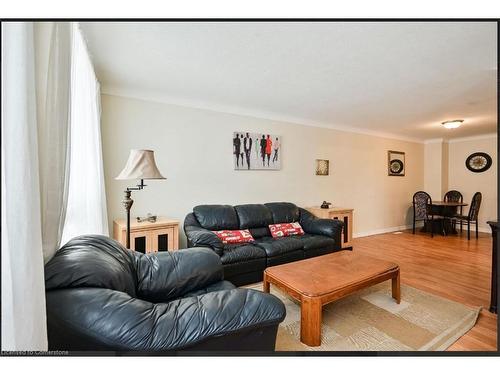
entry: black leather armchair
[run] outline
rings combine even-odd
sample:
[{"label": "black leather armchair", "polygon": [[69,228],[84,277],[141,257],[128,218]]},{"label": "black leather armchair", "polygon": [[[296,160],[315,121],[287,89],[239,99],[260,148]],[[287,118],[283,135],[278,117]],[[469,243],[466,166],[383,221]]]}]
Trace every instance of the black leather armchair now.
[{"label": "black leather armchair", "polygon": [[[224,271],[224,279],[230,281],[236,285],[244,285],[263,280],[263,270],[267,267],[330,253],[341,249],[341,233],[343,224],[340,220],[319,219],[308,211],[288,202],[274,202],[263,204],[248,204],[235,206],[223,205],[202,205],[194,207],[193,212],[187,215],[184,224],[184,230],[187,237],[189,247],[202,246],[212,249],[221,259]],[[223,244],[213,231],[223,229],[248,229],[256,241],[242,244]],[[269,229],[269,224],[285,223],[299,222],[306,233],[301,236],[278,238],[272,238]]]},{"label": "black leather armchair", "polygon": [[136,351],[159,352],[185,350],[214,350],[269,351],[274,349],[278,324],[286,317],[283,303],[272,295],[249,289],[237,289],[230,282],[222,280],[223,274],[220,258],[211,250],[202,248],[146,255],[127,250],[117,242],[107,237],[94,235],[77,237],[63,246],[45,266],[49,350]]}]

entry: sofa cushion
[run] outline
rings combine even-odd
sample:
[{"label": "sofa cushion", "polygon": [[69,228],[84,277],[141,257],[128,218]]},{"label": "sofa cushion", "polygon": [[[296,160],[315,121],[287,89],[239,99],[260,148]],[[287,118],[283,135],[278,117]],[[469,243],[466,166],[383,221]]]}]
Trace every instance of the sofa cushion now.
[{"label": "sofa cushion", "polygon": [[278,223],[286,223],[295,222],[299,221],[300,214],[299,209],[295,204],[286,202],[275,202],[271,203],[266,203],[265,206],[269,208],[272,214],[273,218],[273,223],[277,224]]},{"label": "sofa cushion", "polygon": [[276,238],[268,237],[264,237],[255,241],[254,244],[264,249],[268,257],[272,257],[288,253],[294,251],[303,249],[303,245],[300,239],[294,237]]},{"label": "sofa cushion", "polygon": [[261,204],[246,204],[244,205],[238,205],[234,207],[239,219],[240,228],[243,229],[261,227],[265,227],[273,223],[273,217],[271,212],[265,205]]},{"label": "sofa cushion", "polygon": [[251,260],[254,259],[263,258],[267,257],[265,251],[261,248],[252,244],[228,244],[224,246],[223,253],[221,257],[222,264],[229,264]]},{"label": "sofa cushion", "polygon": [[254,228],[249,229],[254,239],[258,239],[258,238],[271,236],[271,234],[268,226],[264,227]]},{"label": "sofa cushion", "polygon": [[320,235],[306,234],[297,238],[303,243],[303,247],[305,251],[314,249],[327,248],[331,247],[333,250],[335,246],[335,242],[332,238]]},{"label": "sofa cushion", "polygon": [[227,229],[239,229],[239,224],[236,212],[232,206],[226,205],[200,205],[193,208],[193,212],[200,225],[204,228],[213,231]]},{"label": "sofa cushion", "polygon": [[266,258],[266,266],[269,267],[273,266],[287,263],[301,260],[305,258],[305,254],[307,254],[301,248],[300,250],[296,250],[288,253],[276,256]]}]

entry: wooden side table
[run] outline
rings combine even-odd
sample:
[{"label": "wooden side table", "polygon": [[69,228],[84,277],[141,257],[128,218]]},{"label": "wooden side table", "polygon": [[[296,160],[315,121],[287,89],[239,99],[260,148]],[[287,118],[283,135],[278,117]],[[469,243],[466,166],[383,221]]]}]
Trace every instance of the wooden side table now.
[{"label": "wooden side table", "polygon": [[332,207],[327,209],[323,209],[318,206],[305,208],[309,211],[316,216],[320,218],[333,219],[341,220],[344,224],[342,234],[342,243],[341,245],[342,249],[352,249],[353,218],[353,209],[347,208],[336,207]]},{"label": "wooden side table", "polygon": [[[130,229],[130,246],[131,250],[147,253],[162,251],[178,250],[179,232],[179,221],[170,219],[163,217],[158,217],[156,222],[152,223],[148,221],[138,223],[135,219],[131,220]],[[120,242],[124,246],[126,246],[126,219],[115,219],[113,226],[113,235],[114,239]]]}]

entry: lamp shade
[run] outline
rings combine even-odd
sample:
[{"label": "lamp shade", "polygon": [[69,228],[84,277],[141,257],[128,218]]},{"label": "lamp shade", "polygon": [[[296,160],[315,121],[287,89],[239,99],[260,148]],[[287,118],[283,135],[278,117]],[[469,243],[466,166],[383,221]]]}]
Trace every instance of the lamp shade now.
[{"label": "lamp shade", "polygon": [[140,179],[165,179],[159,171],[156,165],[154,157],[154,152],[151,150],[142,150],[132,149],[126,164],[124,168],[115,179],[119,180]]}]

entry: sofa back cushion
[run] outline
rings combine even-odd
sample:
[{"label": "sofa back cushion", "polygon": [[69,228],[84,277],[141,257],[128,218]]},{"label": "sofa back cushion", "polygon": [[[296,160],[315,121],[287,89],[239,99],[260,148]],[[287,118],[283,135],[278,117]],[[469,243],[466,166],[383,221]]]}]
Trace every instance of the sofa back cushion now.
[{"label": "sofa back cushion", "polygon": [[286,202],[274,202],[272,203],[266,203],[265,206],[271,211],[273,219],[273,224],[286,223],[297,222],[299,221],[300,213],[299,208],[295,204]]},{"label": "sofa back cushion", "polygon": [[266,237],[271,236],[271,234],[268,226],[265,227],[251,228],[249,230],[253,237],[256,238]]},{"label": "sofa back cushion", "polygon": [[273,217],[271,211],[263,204],[246,204],[242,205],[233,206],[238,216],[240,227],[242,229],[265,227],[273,223]]},{"label": "sofa back cushion", "polygon": [[239,224],[236,212],[232,206],[228,205],[200,205],[193,208],[193,213],[201,226],[201,227],[213,231],[228,229],[230,230],[235,229],[239,229]]}]

